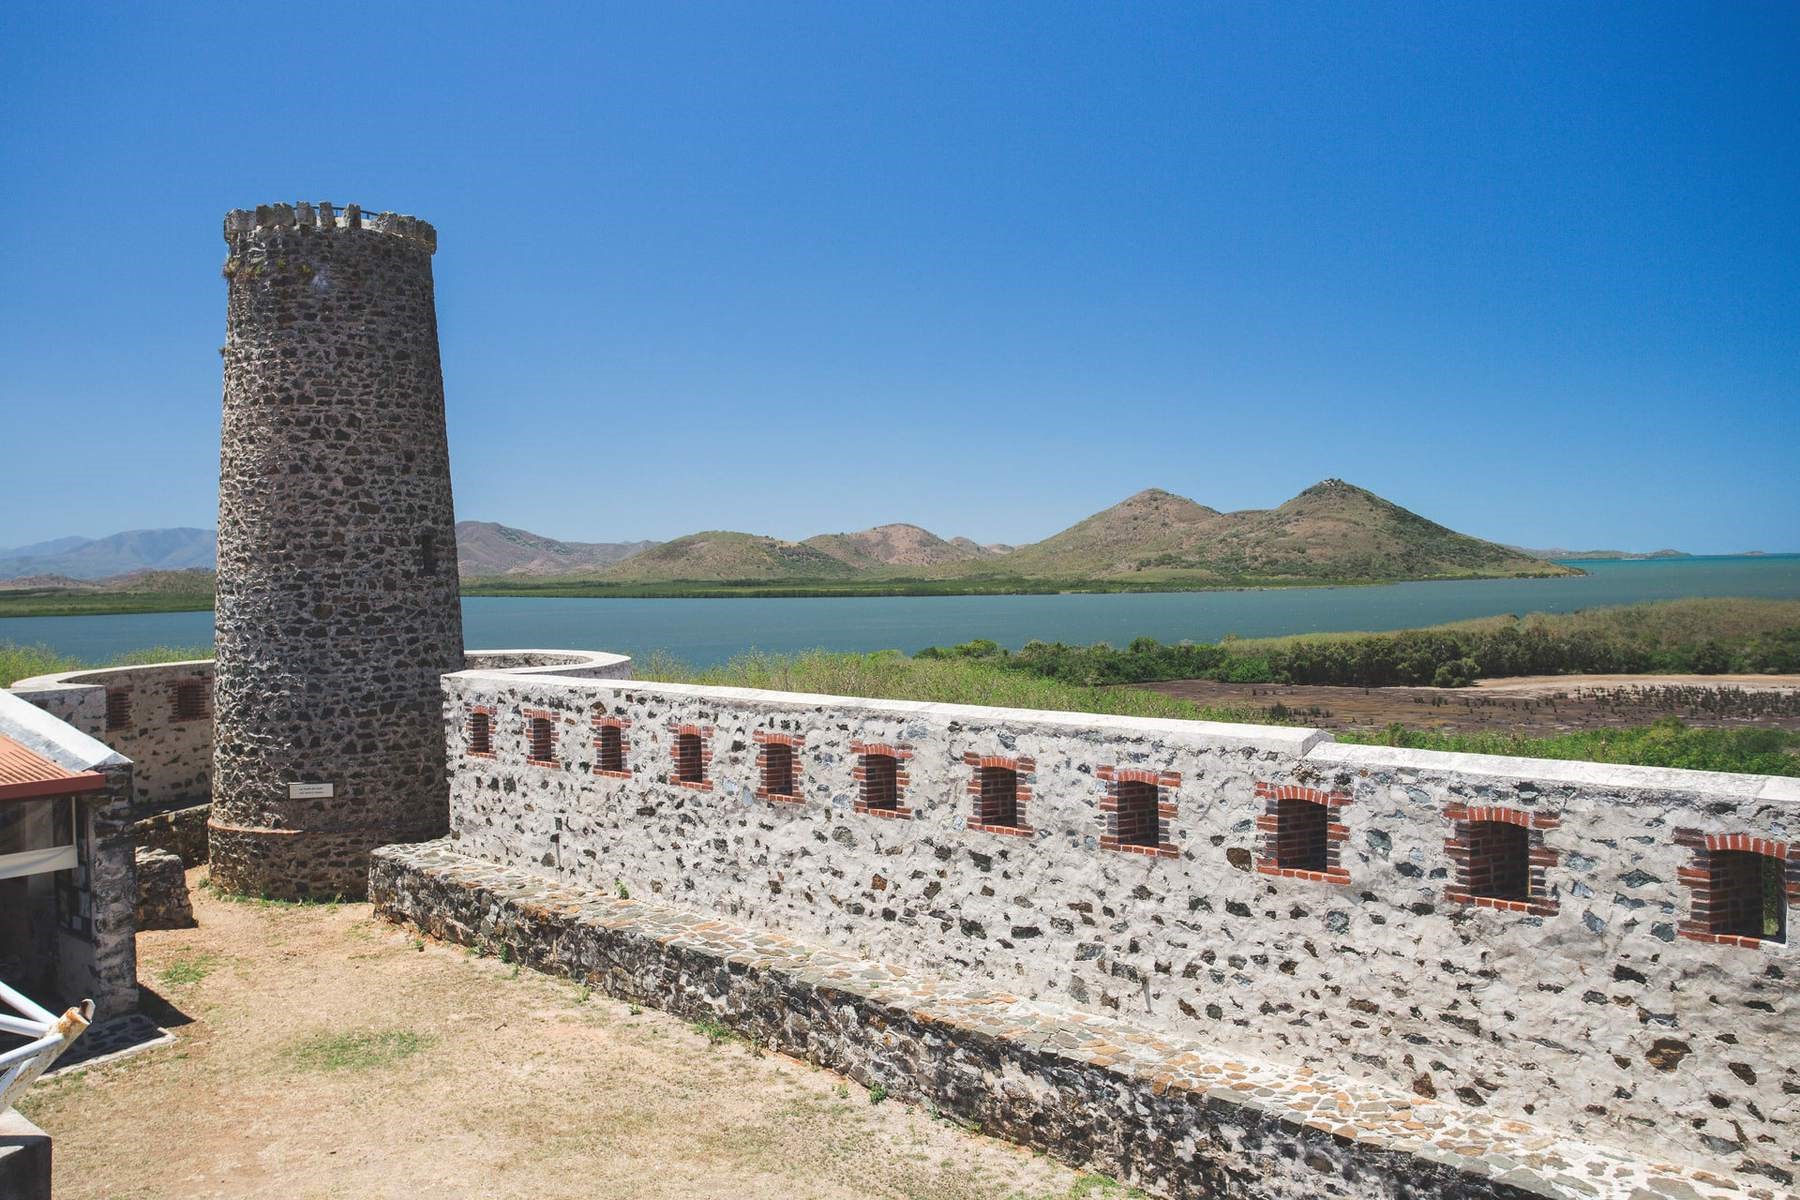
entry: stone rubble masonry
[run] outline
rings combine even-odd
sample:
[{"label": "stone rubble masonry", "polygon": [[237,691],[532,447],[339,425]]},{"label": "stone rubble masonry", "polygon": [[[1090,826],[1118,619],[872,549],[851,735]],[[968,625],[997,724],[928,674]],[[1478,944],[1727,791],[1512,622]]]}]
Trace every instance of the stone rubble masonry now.
[{"label": "stone rubble masonry", "polygon": [[460,854],[446,841],[380,848],[372,855],[370,892],[378,914],[439,938],[572,978],[620,999],[656,1006],[682,1018],[719,1022],[753,1040],[992,1133],[1180,1200],[1214,1197],[1488,1200],[1632,1198],[1636,1200],[1793,1200],[1767,1183],[1637,1160],[1546,1127],[1325,1072],[1261,1061],[1210,1040],[1169,1033],[1141,1020],[1026,998],[993,983],[893,965],[813,945],[704,912],[610,896]]},{"label": "stone rubble masonry", "polygon": [[132,833],[133,843],[136,847],[166,851],[174,855],[186,869],[207,863],[209,803],[183,807],[140,818],[134,822]]},{"label": "stone rubble masonry", "polygon": [[[220,478],[211,875],[223,888],[280,898],[362,895],[372,846],[434,837],[445,830],[443,746],[438,679],[463,663],[455,538],[432,272],[436,232],[416,218],[303,203],[230,213],[225,222],[228,291]],[[291,784],[330,784],[331,795],[290,795]]]},{"label": "stone rubble masonry", "polygon": [[[211,794],[213,730],[210,718],[184,716],[179,708],[183,685],[197,686],[203,700],[211,695],[213,675],[212,659],[66,672],[20,680],[9,689],[133,761],[133,809],[140,817],[206,802]],[[123,723],[108,722],[108,714],[124,716]]]},{"label": "stone rubble masonry", "polygon": [[[1795,845],[1800,780],[1436,753],[1336,743],[1321,731],[853,699],[671,684],[563,678],[545,666],[528,676],[476,669],[444,679],[450,770],[450,839],[459,853],[599,894],[628,893],[892,965],[1123,1019],[1224,1051],[1544,1126],[1646,1158],[1703,1164],[1751,1183],[1787,1186],[1800,1168],[1800,958],[1791,942],[1722,943],[1678,936],[1690,913],[1694,853],[1675,830]],[[1521,907],[1461,903],[1457,829],[1487,809],[1525,820],[1534,893]],[[1114,853],[1104,847],[1108,768],[1155,774],[1173,854]],[[1322,873],[1270,871],[1270,803],[1283,797],[1325,807],[1331,858]],[[983,828],[971,783],[993,761],[1031,789],[1020,818],[1030,829],[999,836]],[[905,748],[904,821],[867,810],[858,773],[871,747]],[[758,732],[795,738],[799,804],[759,799]],[[592,734],[596,717],[631,722],[630,770],[597,776]],[[674,739],[682,729],[706,731],[706,789],[670,784]],[[555,716],[557,766],[527,765],[520,713],[529,708]],[[475,704],[499,714],[492,759],[464,754],[465,714]]]},{"label": "stone rubble masonry", "polygon": [[196,925],[181,859],[173,853],[139,846],[135,852],[136,886],[135,922],[137,930],[187,928]]}]

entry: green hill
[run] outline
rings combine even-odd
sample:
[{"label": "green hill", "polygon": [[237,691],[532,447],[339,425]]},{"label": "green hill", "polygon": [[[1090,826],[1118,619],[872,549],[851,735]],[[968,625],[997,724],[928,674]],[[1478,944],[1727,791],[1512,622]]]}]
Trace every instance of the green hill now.
[{"label": "green hill", "polygon": [[961,566],[960,574],[1002,574],[1021,577],[1183,583],[1354,581],[1577,574],[1571,569],[1448,529],[1359,487],[1334,479],[1316,484],[1277,508],[1224,513],[1158,489],[1145,490],[1051,537],[1001,556]]},{"label": "green hill", "polygon": [[678,538],[632,556],[589,578],[602,581],[626,583],[677,581],[768,581],[844,579],[857,573],[854,567],[812,546],[737,531],[705,531]]}]

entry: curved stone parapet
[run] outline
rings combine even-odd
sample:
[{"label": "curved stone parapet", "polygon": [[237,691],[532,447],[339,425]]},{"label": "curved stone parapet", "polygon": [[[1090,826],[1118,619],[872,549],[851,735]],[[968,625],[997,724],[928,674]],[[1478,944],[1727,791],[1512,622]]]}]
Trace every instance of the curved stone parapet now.
[{"label": "curved stone parapet", "polygon": [[213,744],[212,704],[214,664],[210,658],[174,662],[77,670],[42,675],[16,681],[8,690],[112,748],[134,763],[132,807],[140,815],[205,802],[210,798]]}]

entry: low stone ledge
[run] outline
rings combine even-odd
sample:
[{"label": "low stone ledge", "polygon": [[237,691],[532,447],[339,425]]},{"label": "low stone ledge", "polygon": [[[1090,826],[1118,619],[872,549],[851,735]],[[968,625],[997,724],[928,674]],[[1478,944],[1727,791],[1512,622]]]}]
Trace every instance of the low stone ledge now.
[{"label": "low stone ledge", "polygon": [[1662,1163],[1644,1162],[1531,1125],[1324,1074],[1233,1057],[1111,1017],[900,970],[694,912],[580,891],[531,873],[468,858],[442,841],[377,849],[371,859],[369,893],[380,915],[457,943],[510,953],[515,961],[580,980],[609,994],[689,1018],[710,1017],[762,1042],[909,1101],[923,1102],[986,1131],[1171,1197],[1377,1197],[1476,1200],[1523,1197],[1792,1200],[1793,1194]]},{"label": "low stone ledge", "polygon": [[185,867],[205,865],[208,854],[208,835],[207,824],[210,813],[210,802],[170,809],[138,818],[132,825],[134,846],[167,851],[176,855]]},{"label": "low stone ledge", "polygon": [[137,891],[135,910],[135,926],[137,930],[189,928],[196,925],[182,861],[171,852],[138,846],[135,852]]}]

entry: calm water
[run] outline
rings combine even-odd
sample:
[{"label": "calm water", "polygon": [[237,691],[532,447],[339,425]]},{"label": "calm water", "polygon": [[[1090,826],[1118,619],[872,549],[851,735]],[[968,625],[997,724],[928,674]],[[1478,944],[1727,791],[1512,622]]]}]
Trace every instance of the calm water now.
[{"label": "calm water", "polygon": [[[1228,634],[1250,637],[1310,632],[1406,628],[1503,613],[1549,612],[1690,596],[1800,597],[1800,555],[1581,563],[1592,574],[1570,579],[1412,583],[1382,586],[1169,594],[697,600],[465,598],[465,637],[470,648],[567,647],[611,650],[640,656],[661,648],[692,664],[708,665],[749,649],[909,650],[985,637],[1015,648],[1030,639],[1124,643],[1137,636],[1210,642]],[[200,645],[212,640],[210,612],[0,619],[0,641],[39,643],[92,662],[149,645]]]}]

